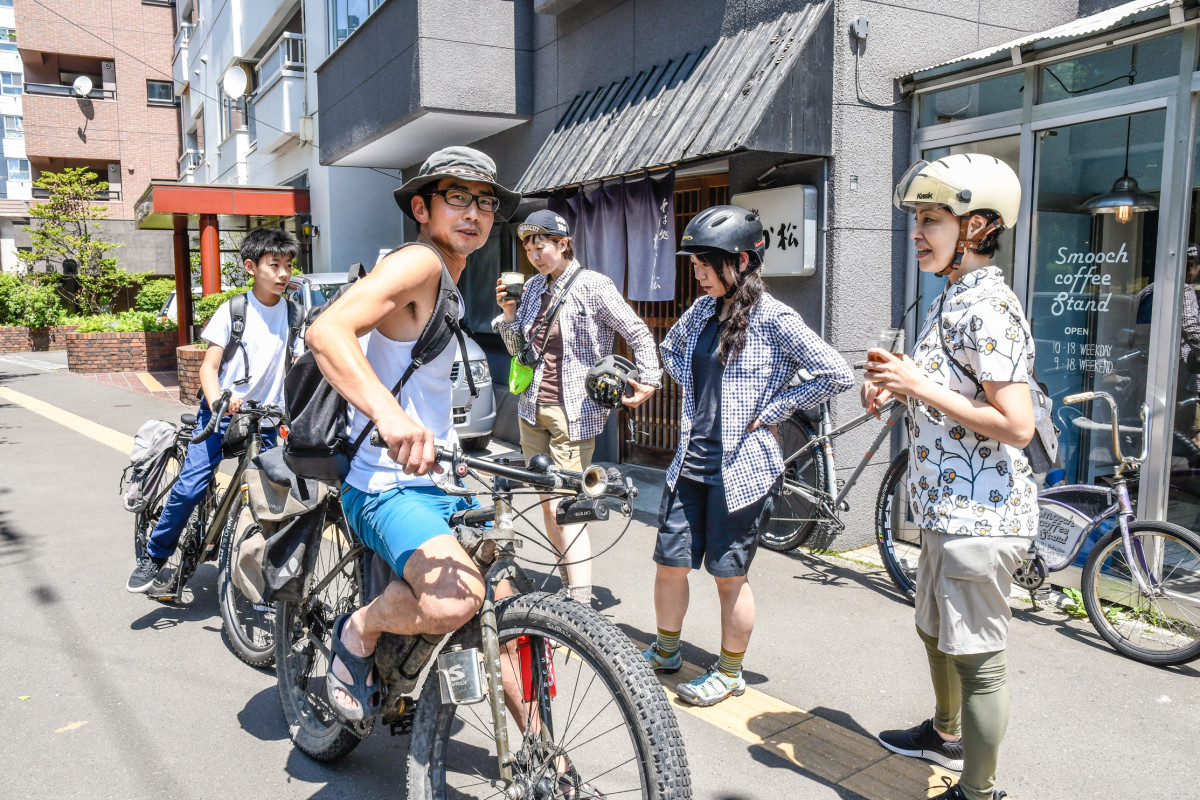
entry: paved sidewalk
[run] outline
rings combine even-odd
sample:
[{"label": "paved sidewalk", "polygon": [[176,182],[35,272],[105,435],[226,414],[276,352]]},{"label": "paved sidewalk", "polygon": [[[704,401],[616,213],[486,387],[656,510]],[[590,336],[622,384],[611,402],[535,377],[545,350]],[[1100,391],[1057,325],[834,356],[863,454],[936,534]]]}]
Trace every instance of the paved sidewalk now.
[{"label": "paved sidewalk", "polygon": [[[23,769],[9,771],[3,797],[168,797],[393,798],[402,796],[405,738],[377,733],[338,765],[319,765],[292,750],[280,714],[273,675],[239,665],[221,642],[211,566],[198,571],[192,604],[162,606],[122,590],[131,565],[128,515],[120,509],[115,477],[126,462],[129,438],[147,417],[171,418],[180,408],[156,395],[129,391],[0,358],[0,574],[0,685],[0,753]],[[930,713],[931,700],[922,648],[912,628],[912,608],[901,602],[884,574],[856,553],[853,561],[801,551],[787,555],[761,551],[751,571],[759,617],[746,661],[748,694],[703,711],[676,705],[689,756],[695,797],[710,800],[865,798],[872,800],[917,800],[949,778],[931,765],[890,755],[872,742],[875,730],[915,724]],[[1013,715],[1000,764],[1000,786],[1016,800],[1067,798],[1197,797],[1190,768],[1200,736],[1199,665],[1156,670],[1122,658],[1101,642],[1089,624],[1050,607],[1034,611],[1016,602],[1009,660]],[[654,631],[651,561],[662,472],[633,468],[641,489],[632,523],[615,517],[593,528],[597,606],[634,640],[649,643]],[[682,651],[693,671],[714,662],[719,643],[719,614],[712,580],[695,574]],[[669,692],[689,671],[663,679]]]}]

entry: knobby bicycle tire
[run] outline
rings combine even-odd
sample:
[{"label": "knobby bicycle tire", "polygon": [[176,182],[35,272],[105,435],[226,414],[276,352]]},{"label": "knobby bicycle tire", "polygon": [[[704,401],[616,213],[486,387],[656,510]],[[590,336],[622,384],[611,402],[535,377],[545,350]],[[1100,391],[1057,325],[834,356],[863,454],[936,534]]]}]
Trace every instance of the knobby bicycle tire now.
[{"label": "knobby bicycle tire", "polygon": [[232,569],[237,560],[240,545],[247,538],[260,532],[262,528],[254,522],[242,532],[242,536],[235,540],[243,507],[243,495],[235,486],[230,489],[238,493],[232,503],[221,538],[218,562],[218,598],[222,622],[222,634],[229,647],[240,660],[257,668],[268,668],[275,662],[274,629],[274,609],[272,604],[266,603],[255,604],[240,591],[232,580]]},{"label": "knobby bicycle tire", "polygon": [[[552,648],[553,681],[556,697],[550,701],[551,732],[549,744],[532,731],[524,737],[509,715],[510,744],[516,777],[530,788],[528,796],[571,796],[563,791],[567,763],[573,767],[581,785],[589,783],[599,796],[684,800],[691,797],[690,775],[678,722],[663,690],[634,645],[612,623],[587,608],[557,595],[530,593],[498,602],[497,615],[502,658],[519,670],[514,647],[504,647],[520,636],[528,636],[532,653]],[[442,703],[436,669],[426,681],[417,705],[409,744],[406,797],[416,800],[497,796],[489,780],[499,778],[489,703],[456,706]],[[475,624],[456,633],[448,645],[479,646],[479,626]],[[585,791],[572,787],[575,797],[593,796]]]},{"label": "knobby bicycle tire", "polygon": [[[811,537],[817,526],[815,505],[804,497],[788,489],[788,483],[797,483],[823,490],[825,482],[823,457],[818,448],[814,448],[809,453],[787,465],[784,475],[784,483],[773,514],[759,534],[759,543],[765,548],[779,552],[787,552],[801,545]],[[806,422],[793,418],[786,421],[779,426],[781,447],[785,456],[793,454],[816,437],[813,429]]]},{"label": "knobby bicycle tire", "polygon": [[354,545],[354,541],[341,521],[330,536],[322,536],[305,581],[305,596],[300,602],[276,602],[275,633],[276,672],[281,705],[292,742],[303,752],[315,760],[326,762],[337,760],[352,751],[373,729],[373,720],[353,724],[344,722],[326,699],[325,679],[329,665],[323,653],[307,638],[304,628],[310,629],[328,651],[331,640],[333,621],[341,614],[355,610],[365,603],[365,578],[369,551],[365,551],[342,568],[337,576],[314,596],[312,589],[329,574]]},{"label": "knobby bicycle tire", "polygon": [[1124,656],[1150,665],[1165,666],[1181,664],[1200,657],[1200,535],[1173,523],[1135,520],[1129,527],[1135,561],[1155,596],[1147,598],[1140,592],[1126,557],[1119,528],[1115,528],[1097,542],[1085,563],[1081,582],[1084,604],[1090,620],[1102,638]]},{"label": "knobby bicycle tire", "polygon": [[877,499],[876,514],[876,537],[881,560],[896,589],[911,603],[915,600],[917,565],[921,543],[921,532],[919,527],[912,523],[908,503],[908,449],[904,448],[894,459],[885,474]]}]

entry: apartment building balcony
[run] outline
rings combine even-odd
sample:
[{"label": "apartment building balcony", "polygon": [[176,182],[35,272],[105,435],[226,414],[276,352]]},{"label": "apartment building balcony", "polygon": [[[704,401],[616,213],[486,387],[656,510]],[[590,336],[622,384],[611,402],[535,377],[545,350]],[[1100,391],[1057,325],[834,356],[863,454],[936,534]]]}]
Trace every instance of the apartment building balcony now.
[{"label": "apartment building balcony", "polygon": [[[119,202],[121,199],[121,191],[118,189],[109,189],[95,192],[93,196],[94,200],[100,202]],[[33,186],[31,193],[32,200],[42,200],[49,199],[51,195],[49,190],[41,187]]]},{"label": "apartment building balcony", "polygon": [[[72,85],[26,82],[24,86],[24,94],[28,96],[32,95],[84,99],[77,93]],[[86,100],[116,100],[116,90],[102,88],[94,86],[86,96]]]},{"label": "apartment building balcony", "polygon": [[180,24],[173,43],[173,54],[172,75],[176,95],[181,94],[190,81],[189,62],[188,52],[190,39],[194,31],[194,25],[186,22]]},{"label": "apartment building balcony", "polygon": [[95,101],[78,97],[46,94],[26,94],[23,99],[25,145],[28,158],[53,158],[66,156],[96,162],[110,162],[120,160],[118,107],[116,103]]},{"label": "apartment building balcony", "polygon": [[298,14],[301,6],[300,0],[254,0],[254,2],[242,2],[241,7],[240,20],[236,27],[236,46],[240,48],[241,53],[249,55],[261,51],[262,46],[268,42],[271,32],[280,30],[285,22]]},{"label": "apartment building balcony", "polygon": [[250,104],[250,134],[261,152],[270,152],[301,139],[301,120],[304,102],[304,42],[301,34],[284,33],[264,56],[255,68],[258,88]]},{"label": "apartment building balcony", "polygon": [[195,174],[199,169],[203,162],[204,156],[203,152],[197,149],[187,149],[181,155],[178,160],[179,170],[179,180],[183,182],[195,182]]},{"label": "apartment building balcony", "polygon": [[318,68],[320,162],[326,165],[395,168],[418,163],[434,150],[452,144],[470,144],[529,120],[532,110],[532,56],[528,5],[500,0],[479,0],[472,4],[472,26],[463,26],[459,4],[393,0],[380,5]]}]

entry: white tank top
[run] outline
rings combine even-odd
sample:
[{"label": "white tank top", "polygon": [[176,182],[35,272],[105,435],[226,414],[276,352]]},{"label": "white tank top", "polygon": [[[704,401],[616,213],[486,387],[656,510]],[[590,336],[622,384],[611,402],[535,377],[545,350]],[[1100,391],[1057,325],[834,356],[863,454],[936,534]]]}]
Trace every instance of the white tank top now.
[{"label": "white tank top", "polygon": [[[458,441],[452,418],[452,392],[451,371],[457,355],[457,338],[453,337],[440,354],[413,372],[400,394],[401,406],[406,415],[416,423],[432,431],[438,445],[452,445]],[[357,452],[346,480],[352,486],[367,493],[380,493],[401,486],[432,486],[435,482],[428,476],[407,475],[388,455],[386,449],[371,445],[368,438]],[[415,341],[402,342],[389,339],[376,329],[358,340],[369,363],[382,384],[390,390],[397,383],[410,363]],[[350,405],[348,416],[351,442],[361,433],[369,418]]]}]

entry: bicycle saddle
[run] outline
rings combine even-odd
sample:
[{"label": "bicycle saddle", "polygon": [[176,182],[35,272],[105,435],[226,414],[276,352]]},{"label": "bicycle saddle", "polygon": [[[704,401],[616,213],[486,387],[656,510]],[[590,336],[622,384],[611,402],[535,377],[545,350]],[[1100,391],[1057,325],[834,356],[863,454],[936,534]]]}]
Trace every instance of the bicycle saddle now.
[{"label": "bicycle saddle", "polygon": [[193,413],[183,413],[180,417],[181,423],[186,426],[195,426],[197,423],[197,416]]}]

